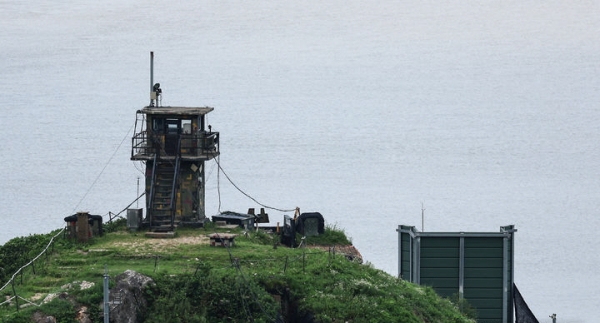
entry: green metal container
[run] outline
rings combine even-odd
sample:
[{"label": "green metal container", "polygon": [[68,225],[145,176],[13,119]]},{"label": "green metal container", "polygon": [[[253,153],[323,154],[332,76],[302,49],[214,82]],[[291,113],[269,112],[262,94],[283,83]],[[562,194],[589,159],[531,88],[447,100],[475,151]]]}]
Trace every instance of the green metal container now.
[{"label": "green metal container", "polygon": [[457,297],[466,299],[470,305],[476,309],[478,323],[508,323],[513,322],[513,309],[512,288],[514,281],[514,234],[516,230],[513,225],[501,227],[499,232],[420,232],[413,226],[399,225],[397,230],[398,234],[398,265],[399,277],[411,282],[422,285],[430,286],[439,294],[444,297]]}]

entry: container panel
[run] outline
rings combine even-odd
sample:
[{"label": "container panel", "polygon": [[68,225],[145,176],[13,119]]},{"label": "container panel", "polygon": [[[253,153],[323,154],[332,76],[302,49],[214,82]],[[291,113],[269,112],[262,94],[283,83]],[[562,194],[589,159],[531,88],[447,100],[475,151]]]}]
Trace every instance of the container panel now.
[{"label": "container panel", "polygon": [[459,264],[458,261],[460,260],[457,258],[423,258],[422,256],[421,261],[421,268],[458,268]]},{"label": "container panel", "polygon": [[465,277],[472,278],[492,278],[503,277],[503,272],[502,268],[466,268],[465,267],[464,272]]},{"label": "container panel", "polygon": [[480,248],[503,248],[503,237],[465,237],[465,248],[473,247]]},{"label": "container panel", "polygon": [[458,248],[453,248],[433,247],[429,247],[427,248],[422,250],[423,257],[432,258],[451,258],[458,259],[460,256],[460,249]]},{"label": "container panel", "polygon": [[470,278],[470,277],[464,279],[464,284],[465,288],[497,288],[501,290],[502,290],[503,286],[503,279],[502,277],[490,278]]},{"label": "container panel", "polygon": [[503,268],[503,259],[501,258],[465,258],[464,264],[466,269],[467,268]]},{"label": "container panel", "polygon": [[411,256],[411,243],[412,239],[408,233],[404,233],[400,233],[401,252],[400,275],[403,279],[412,281],[411,272],[411,265],[412,261]]},{"label": "container panel", "polygon": [[499,257],[502,258],[503,254],[503,248],[483,248],[471,247],[469,248],[465,248],[465,258],[495,258]]},{"label": "container panel", "polygon": [[490,310],[488,309],[497,310],[502,310],[502,299],[479,299],[471,300],[467,299],[468,302],[471,306],[480,310]]},{"label": "container panel", "polygon": [[426,277],[449,278],[455,278],[457,283],[458,285],[459,270],[458,266],[455,268],[421,268],[421,277]]},{"label": "container panel", "polygon": [[478,316],[477,323],[501,323],[502,313],[502,309],[479,309],[477,310]]},{"label": "container panel", "polygon": [[436,248],[446,248],[450,249],[455,248],[459,248],[460,244],[460,239],[456,237],[421,237],[421,249]]},{"label": "container panel", "polygon": [[470,288],[464,290],[464,297],[471,300],[480,299],[498,299],[501,303],[503,298],[503,294],[501,289],[487,288],[478,288],[476,289]]}]

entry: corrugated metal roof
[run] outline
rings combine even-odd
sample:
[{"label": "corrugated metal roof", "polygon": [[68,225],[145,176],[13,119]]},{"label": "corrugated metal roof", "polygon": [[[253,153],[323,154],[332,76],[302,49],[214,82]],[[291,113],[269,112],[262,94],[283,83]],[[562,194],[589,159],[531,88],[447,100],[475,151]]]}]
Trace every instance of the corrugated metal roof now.
[{"label": "corrugated metal roof", "polygon": [[204,115],[214,110],[214,107],[185,107],[163,106],[158,107],[156,106],[152,107],[148,106],[137,112],[152,115]]}]

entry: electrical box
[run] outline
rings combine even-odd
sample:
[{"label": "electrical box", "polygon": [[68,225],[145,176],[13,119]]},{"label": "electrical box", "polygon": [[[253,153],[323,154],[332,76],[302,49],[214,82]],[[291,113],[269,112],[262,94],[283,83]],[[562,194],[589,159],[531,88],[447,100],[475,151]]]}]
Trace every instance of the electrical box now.
[{"label": "electrical box", "polygon": [[138,208],[134,209],[127,209],[127,228],[132,231],[134,231],[138,230],[141,225],[143,216],[143,209],[141,208]]}]

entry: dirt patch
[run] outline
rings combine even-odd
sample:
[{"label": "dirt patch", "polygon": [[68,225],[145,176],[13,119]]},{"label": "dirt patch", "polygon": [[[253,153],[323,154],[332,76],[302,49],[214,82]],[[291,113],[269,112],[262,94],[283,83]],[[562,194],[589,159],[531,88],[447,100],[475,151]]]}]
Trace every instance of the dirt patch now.
[{"label": "dirt patch", "polygon": [[176,248],[182,245],[208,245],[210,239],[205,235],[200,235],[196,236],[187,236],[171,238],[143,238],[128,242],[121,242],[115,243],[116,246],[123,247],[139,252],[146,253],[156,251],[163,251]]}]

